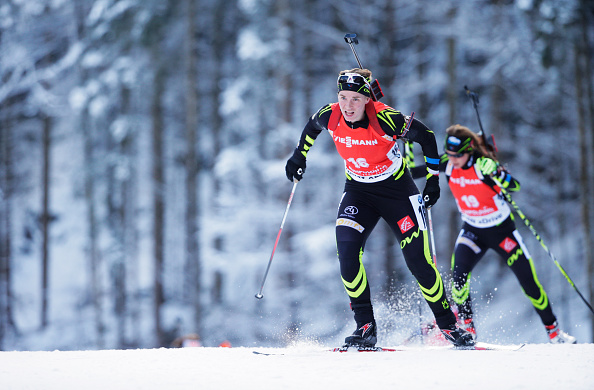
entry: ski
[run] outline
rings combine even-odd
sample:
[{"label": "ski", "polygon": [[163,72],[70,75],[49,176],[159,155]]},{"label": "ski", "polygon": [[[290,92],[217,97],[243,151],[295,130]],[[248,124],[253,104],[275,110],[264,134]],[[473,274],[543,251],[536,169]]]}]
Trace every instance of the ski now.
[{"label": "ski", "polygon": [[[525,343],[517,344],[509,344],[505,345],[501,344],[496,344],[481,342],[476,342],[474,346],[470,346],[466,347],[462,346],[458,347],[451,345],[423,346],[403,346],[389,347],[367,346],[343,346],[324,350],[331,352],[347,353],[356,352],[401,352],[408,351],[431,350],[466,350],[489,351],[518,351],[526,345]],[[285,355],[288,353],[282,352],[271,352],[255,351],[254,349],[253,354],[265,356],[276,356]]]},{"label": "ski", "polygon": [[334,352],[388,352],[403,351],[406,349],[399,348],[401,349],[393,348],[387,348],[372,346],[343,346],[339,347],[328,350]]},{"label": "ski", "polygon": [[461,346],[459,347],[450,345],[414,348],[416,347],[395,347],[387,348],[383,347],[357,346],[344,346],[331,349],[330,352],[391,352],[406,351],[422,349],[434,349],[457,350],[481,350],[504,351],[516,351],[525,346],[526,343],[509,345],[503,345],[481,342],[476,342],[474,346]]}]

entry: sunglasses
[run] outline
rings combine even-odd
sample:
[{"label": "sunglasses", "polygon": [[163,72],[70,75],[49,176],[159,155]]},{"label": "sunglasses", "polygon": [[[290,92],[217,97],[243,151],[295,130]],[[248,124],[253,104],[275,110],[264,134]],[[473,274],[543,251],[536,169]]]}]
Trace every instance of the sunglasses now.
[{"label": "sunglasses", "polygon": [[369,88],[371,88],[369,82],[362,76],[356,73],[345,73],[347,74],[340,75],[338,78],[337,83],[338,85],[343,84],[350,84],[365,85]]},{"label": "sunglasses", "polygon": [[446,155],[449,157],[455,158],[459,158],[463,157],[466,153],[456,153],[458,154],[450,153],[446,152]]}]

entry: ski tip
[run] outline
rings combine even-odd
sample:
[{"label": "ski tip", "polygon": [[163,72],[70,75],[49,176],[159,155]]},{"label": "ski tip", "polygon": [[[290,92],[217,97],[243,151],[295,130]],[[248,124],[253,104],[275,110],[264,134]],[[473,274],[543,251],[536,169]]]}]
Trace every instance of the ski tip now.
[{"label": "ski tip", "polygon": [[269,356],[278,356],[285,355],[285,353],[279,352],[270,352],[252,351],[252,353],[256,355]]},{"label": "ski tip", "polygon": [[526,345],[525,343],[519,344],[511,344],[506,345],[494,344],[482,342],[476,342],[474,346],[455,346],[454,349],[459,350],[483,350],[506,351],[516,351],[522,348]]}]

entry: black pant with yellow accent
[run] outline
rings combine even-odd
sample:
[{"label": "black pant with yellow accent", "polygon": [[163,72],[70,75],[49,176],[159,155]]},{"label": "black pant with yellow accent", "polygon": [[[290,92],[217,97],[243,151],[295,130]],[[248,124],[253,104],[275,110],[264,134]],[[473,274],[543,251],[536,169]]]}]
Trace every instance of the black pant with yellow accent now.
[{"label": "black pant with yellow accent", "polygon": [[462,318],[472,318],[473,314],[471,302],[470,285],[470,276],[473,269],[489,248],[494,250],[503,258],[518,280],[525,294],[530,300],[544,325],[550,325],[556,320],[546,293],[544,289],[538,280],[532,261],[526,249],[511,217],[497,226],[488,228],[476,228],[465,222],[457,239],[452,260],[452,271],[453,275],[452,292],[453,301],[457,304],[459,313]]},{"label": "black pant with yellow accent", "polygon": [[400,243],[407,266],[419,284],[423,295],[433,312],[438,326],[442,328],[455,323],[455,317],[448,303],[440,274],[434,265],[430,254],[427,230],[421,230],[415,211],[409,197],[420,193],[407,169],[405,173],[397,181],[392,178],[376,183],[362,183],[348,180],[338,210],[336,231],[337,247],[341,276],[352,306],[358,326],[374,320],[371,302],[371,293],[362,259],[366,241],[381,217],[386,221]]}]

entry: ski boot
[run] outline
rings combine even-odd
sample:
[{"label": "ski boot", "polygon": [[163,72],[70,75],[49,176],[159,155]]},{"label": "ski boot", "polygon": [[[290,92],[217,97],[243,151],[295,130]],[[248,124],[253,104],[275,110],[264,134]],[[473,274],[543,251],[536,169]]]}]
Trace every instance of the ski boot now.
[{"label": "ski boot", "polygon": [[460,327],[454,323],[448,327],[441,329],[442,334],[443,334],[447,341],[451,342],[455,347],[474,347],[475,341],[472,333]]},{"label": "ski boot", "polygon": [[462,322],[459,324],[460,328],[461,328],[467,331],[472,334],[473,341],[477,339],[476,331],[472,318],[468,318],[460,321]]},{"label": "ski boot", "polygon": [[372,321],[361,326],[356,329],[353,334],[345,338],[345,346],[355,346],[372,347],[376,345],[377,339],[377,329],[375,321]]},{"label": "ski boot", "polygon": [[545,326],[547,332],[549,337],[549,342],[555,344],[560,344],[564,343],[571,344],[576,344],[577,342],[576,338],[570,335],[559,329],[557,321],[556,320],[553,324]]}]

